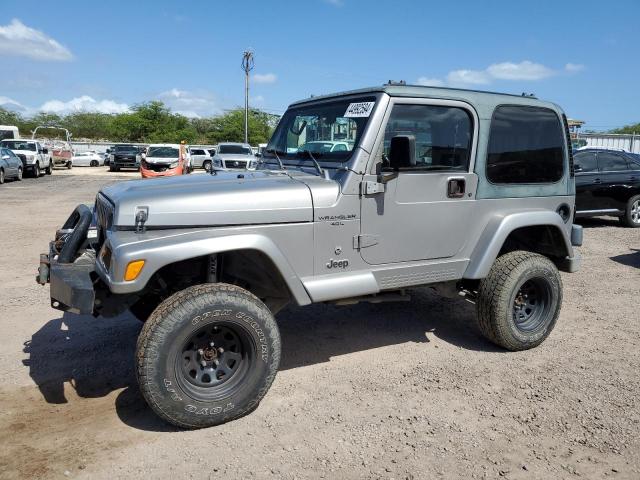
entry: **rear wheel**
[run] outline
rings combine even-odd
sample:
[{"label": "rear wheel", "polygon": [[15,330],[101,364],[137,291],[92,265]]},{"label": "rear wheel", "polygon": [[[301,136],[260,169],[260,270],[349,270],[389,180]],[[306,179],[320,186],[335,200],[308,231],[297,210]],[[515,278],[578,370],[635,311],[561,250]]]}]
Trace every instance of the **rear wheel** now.
[{"label": "rear wheel", "polygon": [[221,424],[247,414],[255,408],[268,390],[276,374],[280,358],[280,335],[272,314],[260,300],[250,293],[236,286],[224,284],[208,284],[189,287],[163,301],[144,324],[137,343],[137,376],[142,394],[155,413],[171,424],[184,428],[199,428]]},{"label": "rear wheel", "polygon": [[626,209],[624,214],[620,218],[620,220],[624,226],[631,228],[640,228],[640,195],[636,195],[628,200]]},{"label": "rear wheel", "polygon": [[70,161],[69,160],[66,164],[66,168],[69,169],[73,168],[72,167],[72,162]]},{"label": "rear wheel", "polygon": [[96,160],[92,160],[90,163],[90,167],[97,167],[99,166],[99,162]]},{"label": "rear wheel", "polygon": [[205,160],[207,161],[203,162],[203,167],[206,172],[211,172],[212,166],[212,162],[209,160]]},{"label": "rear wheel", "polygon": [[479,326],[484,336],[501,347],[514,351],[533,348],[543,342],[553,329],[559,316],[562,300],[562,285],[560,275],[554,263],[542,255],[524,251],[514,251],[501,256],[496,260],[487,277],[481,281],[477,304],[477,313]]},{"label": "rear wheel", "polygon": [[17,175],[16,177],[17,181],[21,181],[23,178],[23,170],[21,166],[20,168],[19,166]]},{"label": "rear wheel", "polygon": [[52,173],[53,166],[51,161],[49,161],[49,163],[45,170],[45,174],[47,175],[51,175]]},{"label": "rear wheel", "polygon": [[5,174],[4,169],[0,168],[0,184],[4,184],[5,182]]}]

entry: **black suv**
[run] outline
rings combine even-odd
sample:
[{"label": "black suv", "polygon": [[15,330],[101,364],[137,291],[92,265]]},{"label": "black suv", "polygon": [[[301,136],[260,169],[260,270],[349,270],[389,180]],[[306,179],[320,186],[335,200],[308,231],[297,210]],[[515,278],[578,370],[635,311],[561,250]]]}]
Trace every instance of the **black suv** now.
[{"label": "black suv", "polygon": [[116,145],[110,149],[111,154],[110,158],[109,167],[110,171],[118,171],[122,168],[130,168],[139,170],[140,164],[140,147],[132,145],[121,144],[123,145]]},{"label": "black suv", "polygon": [[583,217],[606,215],[618,216],[624,225],[630,227],[640,227],[640,155],[622,151],[603,149],[583,149],[576,152],[574,156],[576,187],[576,218]]}]

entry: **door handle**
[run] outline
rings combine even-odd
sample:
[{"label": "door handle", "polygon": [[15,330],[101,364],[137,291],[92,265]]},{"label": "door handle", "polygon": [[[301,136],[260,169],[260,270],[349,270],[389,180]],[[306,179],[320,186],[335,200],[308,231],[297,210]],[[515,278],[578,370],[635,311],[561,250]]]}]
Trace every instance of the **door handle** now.
[{"label": "door handle", "polygon": [[464,197],[466,183],[465,179],[461,178],[453,178],[448,180],[447,187],[447,198],[460,198]]},{"label": "door handle", "polygon": [[596,184],[600,184],[602,183],[600,178],[595,178],[597,179],[594,179],[593,183]]}]

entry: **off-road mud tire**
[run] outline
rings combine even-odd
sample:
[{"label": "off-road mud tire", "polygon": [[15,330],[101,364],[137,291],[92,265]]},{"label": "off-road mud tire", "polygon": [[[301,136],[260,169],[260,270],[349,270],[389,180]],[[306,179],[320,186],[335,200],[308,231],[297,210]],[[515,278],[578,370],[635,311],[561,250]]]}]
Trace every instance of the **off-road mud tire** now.
[{"label": "off-road mud tire", "polygon": [[[138,339],[136,353],[136,373],[142,395],[156,414],[166,421],[181,428],[192,429],[218,425],[240,417],[255,409],[273,382],[280,362],[280,335],[275,319],[267,307],[251,293],[236,286],[220,283],[191,286],[173,295],[160,304],[145,323]],[[217,329],[230,329],[240,340],[241,347],[229,346],[231,352],[241,351],[239,367],[220,385],[206,386],[193,386],[198,379],[190,376],[197,375],[204,381],[203,371],[194,371],[184,352],[201,351],[196,343],[201,341],[200,333],[205,332],[204,338],[216,338],[214,344],[219,345],[217,337],[210,337]],[[227,362],[221,353],[220,363]]]},{"label": "off-road mud tire", "polygon": [[[562,282],[556,265],[548,258],[535,253],[524,251],[513,251],[497,258],[487,277],[481,281],[476,305],[479,328],[485,337],[494,343],[508,350],[515,351],[530,349],[542,343],[553,330],[560,312],[562,301]],[[520,323],[521,319],[516,320],[517,297],[527,285],[533,285],[540,290],[540,300],[536,308],[539,308],[538,314],[530,324]]]}]

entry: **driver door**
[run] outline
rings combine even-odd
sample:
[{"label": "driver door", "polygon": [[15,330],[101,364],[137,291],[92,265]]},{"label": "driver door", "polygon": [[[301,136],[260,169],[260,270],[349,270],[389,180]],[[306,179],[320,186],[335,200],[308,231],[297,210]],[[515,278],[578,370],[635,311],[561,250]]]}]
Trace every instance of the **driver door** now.
[{"label": "driver door", "polygon": [[477,177],[472,171],[475,156],[478,122],[476,112],[464,102],[417,99],[396,99],[391,102],[387,112],[383,138],[377,141],[378,163],[374,168],[383,169],[393,137],[415,138],[414,158],[409,165],[397,171],[397,176],[386,183],[383,192],[363,195],[361,205],[361,229],[360,250],[363,260],[374,265],[455,257],[465,247],[467,226],[472,217],[477,183]]}]

